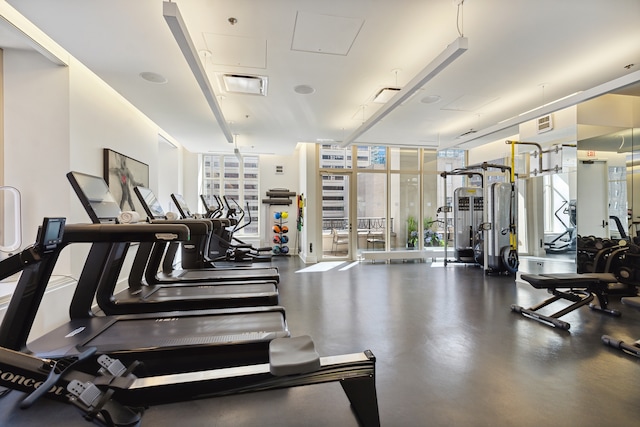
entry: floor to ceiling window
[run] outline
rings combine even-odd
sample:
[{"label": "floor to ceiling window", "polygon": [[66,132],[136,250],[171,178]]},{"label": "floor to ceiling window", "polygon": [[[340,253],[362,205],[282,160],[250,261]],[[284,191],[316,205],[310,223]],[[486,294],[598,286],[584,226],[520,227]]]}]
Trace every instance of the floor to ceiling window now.
[{"label": "floor to ceiling window", "polygon": [[[203,163],[202,168],[203,172],[202,195],[211,209],[221,208],[225,214],[235,211],[236,216],[242,219],[238,232],[247,235],[259,235],[259,229],[260,208],[259,189],[259,156],[246,156],[238,157],[234,155],[208,154],[203,156]],[[219,202],[215,196],[222,198],[222,206],[219,206]]]},{"label": "floor to ceiling window", "polygon": [[[435,149],[429,150],[420,148],[367,146],[342,148],[323,144],[319,149],[319,168],[322,181],[322,207],[324,248],[323,257],[345,256],[347,248],[344,239],[350,239],[351,247],[359,251],[379,251],[418,250],[422,247],[442,246],[446,228],[439,216],[439,207],[448,204],[439,188],[439,170],[450,170],[464,166],[465,154],[464,150],[445,150],[441,156]],[[354,197],[348,198],[349,186],[345,184],[349,179],[339,171],[349,174],[355,173],[355,185],[351,188]],[[340,250],[335,250],[333,240],[340,242]],[[459,186],[457,181],[449,184]]]},{"label": "floor to ceiling window", "polygon": [[390,148],[390,188],[389,192],[390,202],[390,216],[396,236],[389,249],[393,250],[416,249],[420,247],[421,212],[420,205],[420,172],[419,149],[415,148],[395,148]]}]

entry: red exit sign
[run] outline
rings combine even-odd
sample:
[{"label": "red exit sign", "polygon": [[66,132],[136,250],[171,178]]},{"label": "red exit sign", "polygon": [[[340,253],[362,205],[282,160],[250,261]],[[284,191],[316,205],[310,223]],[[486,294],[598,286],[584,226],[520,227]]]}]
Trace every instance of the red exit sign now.
[{"label": "red exit sign", "polygon": [[596,152],[594,151],[587,151],[587,157],[596,157]]}]

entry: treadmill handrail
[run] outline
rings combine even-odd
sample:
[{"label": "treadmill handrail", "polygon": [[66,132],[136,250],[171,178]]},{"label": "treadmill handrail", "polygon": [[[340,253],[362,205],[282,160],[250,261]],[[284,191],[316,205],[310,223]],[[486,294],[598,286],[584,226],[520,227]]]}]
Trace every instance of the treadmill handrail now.
[{"label": "treadmill handrail", "polygon": [[63,238],[63,243],[84,243],[107,242],[132,242],[155,241],[189,241],[191,236],[189,229],[186,225],[180,224],[155,224],[141,223],[139,224],[69,224],[65,225]]},{"label": "treadmill handrail", "polygon": [[213,228],[213,226],[210,219],[181,219],[173,220],[153,219],[148,221],[151,224],[181,224],[186,226],[189,228],[191,235],[198,235],[203,236],[208,234]]}]

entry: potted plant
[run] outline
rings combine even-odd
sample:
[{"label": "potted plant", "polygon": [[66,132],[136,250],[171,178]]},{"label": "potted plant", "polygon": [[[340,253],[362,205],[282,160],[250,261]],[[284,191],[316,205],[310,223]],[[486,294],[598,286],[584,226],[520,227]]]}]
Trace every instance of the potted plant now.
[{"label": "potted plant", "polygon": [[442,240],[438,234],[433,228],[433,225],[439,221],[434,220],[430,217],[428,217],[423,219],[424,237],[424,245],[433,247],[434,246],[440,246],[443,244]]},{"label": "potted plant", "polygon": [[407,219],[407,245],[409,248],[413,248],[417,247],[418,239],[418,223],[415,217],[409,216]]}]

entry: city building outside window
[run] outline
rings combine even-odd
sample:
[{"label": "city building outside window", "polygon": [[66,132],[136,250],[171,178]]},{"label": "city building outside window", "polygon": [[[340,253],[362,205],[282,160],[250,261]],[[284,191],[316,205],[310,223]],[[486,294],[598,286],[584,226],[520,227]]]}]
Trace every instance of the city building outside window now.
[{"label": "city building outside window", "polygon": [[240,161],[235,155],[215,154],[208,154],[203,156],[202,193],[210,208],[215,209],[219,207],[215,196],[225,198],[229,206],[223,205],[223,216],[228,214],[231,207],[231,213],[235,212],[236,218],[241,218],[244,213],[238,233],[246,235],[259,235],[260,204],[259,193],[259,156],[243,156]]}]

